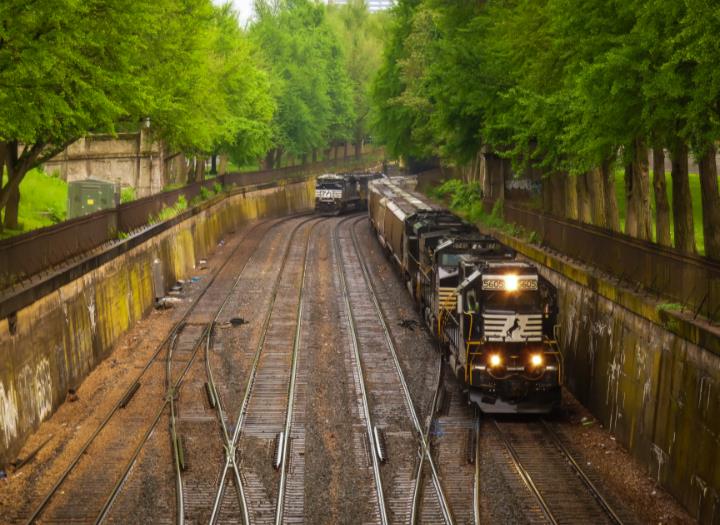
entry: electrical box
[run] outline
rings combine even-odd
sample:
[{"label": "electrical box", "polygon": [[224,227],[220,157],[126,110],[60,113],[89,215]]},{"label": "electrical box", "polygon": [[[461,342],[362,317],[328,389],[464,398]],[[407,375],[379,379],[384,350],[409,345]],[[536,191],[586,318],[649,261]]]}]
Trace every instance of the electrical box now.
[{"label": "electrical box", "polygon": [[67,215],[69,219],[89,214],[99,210],[117,207],[119,203],[119,186],[111,182],[93,179],[87,179],[70,182],[68,185],[68,198]]}]

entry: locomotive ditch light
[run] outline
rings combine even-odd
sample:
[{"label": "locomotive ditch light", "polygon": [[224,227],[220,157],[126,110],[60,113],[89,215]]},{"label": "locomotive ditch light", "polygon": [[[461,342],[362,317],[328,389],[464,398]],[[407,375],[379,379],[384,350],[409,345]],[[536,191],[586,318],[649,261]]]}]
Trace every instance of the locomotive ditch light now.
[{"label": "locomotive ditch light", "polygon": [[532,368],[540,368],[544,363],[544,356],[540,353],[534,353],[530,355],[529,364],[530,364]]},{"label": "locomotive ditch light", "polygon": [[519,284],[519,280],[517,275],[513,274],[508,274],[503,277],[505,284],[505,290],[509,292],[514,292],[518,290]]},{"label": "locomotive ditch light", "polygon": [[498,368],[502,366],[503,362],[502,356],[498,353],[494,353],[489,355],[488,360],[488,366],[491,368]]}]

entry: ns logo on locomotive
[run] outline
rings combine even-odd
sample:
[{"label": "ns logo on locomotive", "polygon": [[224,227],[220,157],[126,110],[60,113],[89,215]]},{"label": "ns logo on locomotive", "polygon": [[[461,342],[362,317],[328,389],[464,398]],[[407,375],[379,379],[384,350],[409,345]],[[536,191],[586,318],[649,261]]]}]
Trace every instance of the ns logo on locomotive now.
[{"label": "ns logo on locomotive", "polygon": [[557,325],[557,293],[555,287],[540,275],[534,265],[517,260],[515,252],[492,237],[483,235],[472,225],[431,202],[423,195],[414,191],[416,177],[394,177],[372,181],[369,186],[368,204],[370,220],[380,242],[403,274],[413,299],[418,303],[431,330],[438,339],[452,369],[467,389],[469,399],[487,413],[547,413],[561,403],[562,359],[556,339]]}]

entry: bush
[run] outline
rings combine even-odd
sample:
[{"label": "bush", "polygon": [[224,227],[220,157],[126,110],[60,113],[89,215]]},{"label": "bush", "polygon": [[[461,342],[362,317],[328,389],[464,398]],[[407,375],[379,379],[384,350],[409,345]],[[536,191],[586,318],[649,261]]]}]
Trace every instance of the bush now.
[{"label": "bush", "polygon": [[161,211],[156,215],[151,217],[150,224],[154,224],[168,220],[178,215],[184,211],[188,208],[188,203],[185,197],[181,194],[174,206],[168,207],[163,207]]},{"label": "bush", "polygon": [[203,186],[203,187],[200,188],[200,197],[203,201],[208,199],[214,195],[213,191],[208,189]]},{"label": "bush", "polygon": [[125,203],[133,201],[137,198],[135,188],[131,187],[126,187],[121,189],[120,202]]},{"label": "bush", "polygon": [[216,195],[218,195],[222,193],[223,191],[223,187],[220,183],[216,182],[213,186],[213,190]]}]

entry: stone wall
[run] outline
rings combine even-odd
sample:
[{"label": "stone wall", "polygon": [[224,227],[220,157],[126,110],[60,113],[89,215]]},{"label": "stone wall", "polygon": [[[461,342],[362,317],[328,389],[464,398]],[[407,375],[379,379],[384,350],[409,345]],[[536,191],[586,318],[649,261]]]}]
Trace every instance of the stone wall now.
[{"label": "stone wall", "polygon": [[[161,191],[165,183],[165,152],[161,143],[152,140],[148,131],[143,128],[139,133],[123,133],[116,136],[104,135],[90,135],[80,139],[72,144],[63,152],[46,163],[43,169],[48,173],[59,172],[61,178],[69,182],[91,178],[120,183],[122,187],[135,187],[138,198]],[[184,156],[180,160],[185,161]]]},{"label": "stone wall", "polygon": [[11,335],[7,319],[0,320],[0,466],[13,460],[27,436],[63,402],[69,388],[77,388],[90,371],[102,360],[110,355],[119,337],[152,308],[154,299],[151,266],[155,258],[162,259],[166,283],[188,277],[194,270],[196,262],[210,253],[222,237],[246,221],[263,217],[278,216],[310,209],[314,206],[314,179],[254,192],[239,193],[223,198],[168,230],[99,268],[68,284],[17,313],[16,331]]},{"label": "stone wall", "polygon": [[[541,264],[541,272],[558,288],[561,316],[561,346],[564,356],[566,386],[632,454],[655,480],[672,494],[702,523],[718,523],[720,515],[720,354],[716,352],[719,333],[717,329],[698,322],[692,315],[665,309],[658,299],[639,295],[632,290],[618,287],[616,281],[601,273],[519,239],[494,231],[495,235],[533,261]],[[700,345],[702,341],[714,343],[703,349]]]}]

